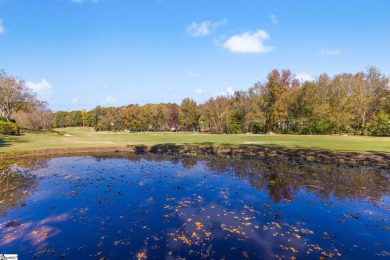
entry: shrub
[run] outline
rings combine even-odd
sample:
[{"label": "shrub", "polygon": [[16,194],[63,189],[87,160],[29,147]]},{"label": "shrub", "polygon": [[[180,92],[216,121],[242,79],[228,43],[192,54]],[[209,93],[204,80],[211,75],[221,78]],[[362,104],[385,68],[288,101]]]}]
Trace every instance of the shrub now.
[{"label": "shrub", "polygon": [[0,121],[0,134],[9,135],[18,135],[20,134],[20,130],[18,125],[14,123],[10,122],[8,122]]}]

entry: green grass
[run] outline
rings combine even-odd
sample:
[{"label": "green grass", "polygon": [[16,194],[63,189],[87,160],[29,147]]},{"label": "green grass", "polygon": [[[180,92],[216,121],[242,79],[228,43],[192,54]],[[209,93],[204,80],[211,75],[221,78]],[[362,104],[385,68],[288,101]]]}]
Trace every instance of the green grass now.
[{"label": "green grass", "polygon": [[15,153],[25,151],[52,149],[88,148],[97,147],[125,147],[129,145],[145,145],[168,144],[183,145],[181,144],[196,145],[230,146],[237,147],[263,147],[308,150],[335,151],[366,153],[364,152],[379,153],[390,153],[390,137],[371,137],[349,136],[309,136],[287,135],[219,135],[188,133],[131,133],[95,132],[88,128],[67,128],[54,131],[27,133],[21,136],[0,136],[0,153]]}]

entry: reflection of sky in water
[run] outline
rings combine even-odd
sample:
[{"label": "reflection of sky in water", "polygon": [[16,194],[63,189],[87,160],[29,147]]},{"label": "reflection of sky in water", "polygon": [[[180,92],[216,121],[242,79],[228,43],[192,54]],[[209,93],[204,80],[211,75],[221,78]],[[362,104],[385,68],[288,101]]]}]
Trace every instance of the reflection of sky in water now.
[{"label": "reflection of sky in water", "polygon": [[[36,257],[40,259],[64,258],[81,259],[92,257],[113,259],[146,258],[213,258],[243,259],[247,258],[310,257],[331,256],[354,259],[371,258],[377,254],[389,256],[389,210],[388,173],[360,171],[352,173],[344,169],[338,173],[314,167],[313,173],[302,172],[302,168],[283,165],[265,165],[255,161],[232,161],[228,159],[198,160],[194,158],[165,158],[151,157],[147,160],[136,157],[125,159],[95,159],[90,157],[54,158],[32,169],[28,175],[27,168],[21,168],[23,176],[35,176],[31,179],[20,178],[17,183],[21,195],[16,202],[11,197],[5,197],[0,205],[5,213],[0,219],[0,253],[18,253],[21,259]],[[348,181],[349,187],[336,186]]]}]

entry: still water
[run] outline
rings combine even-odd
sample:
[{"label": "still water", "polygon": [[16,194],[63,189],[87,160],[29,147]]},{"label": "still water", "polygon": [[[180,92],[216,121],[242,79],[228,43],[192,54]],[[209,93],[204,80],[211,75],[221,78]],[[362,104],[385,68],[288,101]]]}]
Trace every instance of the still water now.
[{"label": "still water", "polygon": [[133,156],[124,158],[102,157],[69,157],[49,159],[22,161],[0,170],[0,254],[18,254],[20,259],[209,259],[293,259],[330,257],[338,259],[367,259],[390,256],[390,172],[381,169],[322,165],[300,165],[283,162],[266,162],[255,160],[237,160],[225,158],[168,157],[162,156]]}]

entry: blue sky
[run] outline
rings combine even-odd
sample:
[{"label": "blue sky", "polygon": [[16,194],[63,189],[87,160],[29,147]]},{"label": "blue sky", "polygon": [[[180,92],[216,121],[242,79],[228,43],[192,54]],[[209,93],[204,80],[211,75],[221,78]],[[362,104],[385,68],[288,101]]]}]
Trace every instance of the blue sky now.
[{"label": "blue sky", "polygon": [[308,79],[313,78],[325,72],[331,75],[343,72],[355,72],[365,70],[367,66],[376,66],[385,74],[390,75],[390,1],[380,0],[329,0],[325,1],[315,0],[239,0],[38,0],[0,0],[0,69],[4,69],[8,74],[25,79],[27,85],[36,90],[41,98],[48,101],[52,110],[64,110],[93,109],[96,105],[109,106],[119,106],[135,103],[140,104],[166,102],[179,102],[187,96],[201,103],[213,96],[230,93],[234,90],[246,90],[258,81],[265,81],[267,74],[273,69],[289,69],[298,77]]}]

